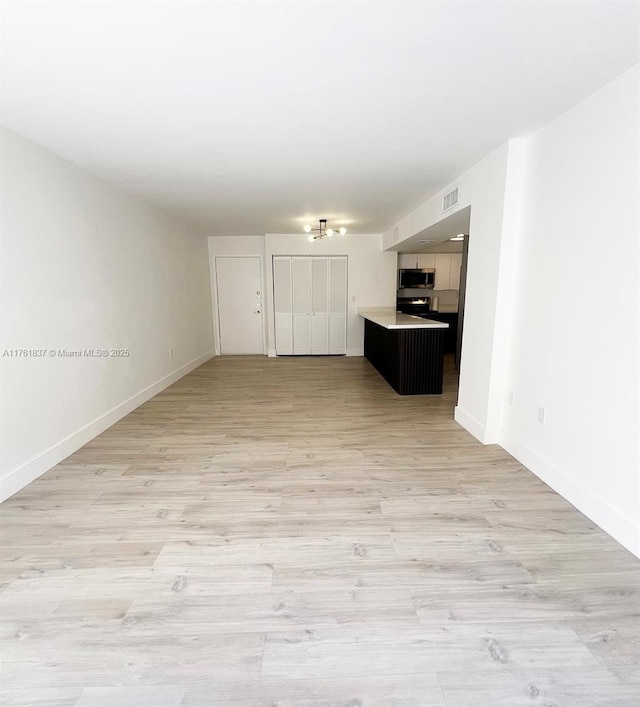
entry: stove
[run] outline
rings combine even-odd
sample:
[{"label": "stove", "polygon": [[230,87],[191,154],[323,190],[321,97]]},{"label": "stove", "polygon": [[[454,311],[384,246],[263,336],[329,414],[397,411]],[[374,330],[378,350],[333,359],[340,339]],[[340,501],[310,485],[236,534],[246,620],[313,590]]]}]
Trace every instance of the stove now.
[{"label": "stove", "polygon": [[397,298],[397,310],[403,313],[420,316],[424,316],[431,312],[430,303],[430,297],[414,297],[412,298]]}]

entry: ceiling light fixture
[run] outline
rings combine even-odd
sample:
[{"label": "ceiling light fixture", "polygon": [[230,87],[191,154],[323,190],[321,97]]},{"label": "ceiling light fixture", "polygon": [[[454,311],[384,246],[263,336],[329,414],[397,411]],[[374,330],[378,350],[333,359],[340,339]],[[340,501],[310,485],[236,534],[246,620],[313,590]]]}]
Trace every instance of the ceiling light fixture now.
[{"label": "ceiling light fixture", "polygon": [[449,239],[451,241],[463,241],[465,236],[465,234],[459,234]]},{"label": "ceiling light fixture", "polygon": [[327,219],[319,219],[319,228],[314,228],[310,225],[305,225],[303,230],[307,233],[309,233],[308,240],[311,242],[324,237],[331,237],[337,233],[342,236],[346,235],[347,231],[346,228],[342,227],[337,231],[327,227]]}]

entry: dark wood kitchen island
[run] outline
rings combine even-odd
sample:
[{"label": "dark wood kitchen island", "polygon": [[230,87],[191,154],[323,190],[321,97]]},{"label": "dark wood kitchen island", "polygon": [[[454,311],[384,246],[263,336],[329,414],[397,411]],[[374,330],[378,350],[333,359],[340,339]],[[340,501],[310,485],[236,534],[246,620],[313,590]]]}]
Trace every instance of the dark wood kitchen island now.
[{"label": "dark wood kitchen island", "polygon": [[365,320],[364,347],[364,355],[399,395],[429,394],[441,394],[443,387],[443,365],[445,332],[449,325],[445,323],[396,312],[394,308],[358,310],[359,315]]}]

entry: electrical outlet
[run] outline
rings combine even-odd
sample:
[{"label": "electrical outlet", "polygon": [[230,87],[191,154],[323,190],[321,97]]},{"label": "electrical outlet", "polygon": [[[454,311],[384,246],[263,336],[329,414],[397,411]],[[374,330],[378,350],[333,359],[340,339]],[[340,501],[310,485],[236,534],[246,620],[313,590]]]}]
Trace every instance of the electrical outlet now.
[{"label": "electrical outlet", "polygon": [[513,391],[509,391],[508,396],[508,404],[511,406],[515,405],[514,404],[514,393]]},{"label": "electrical outlet", "polygon": [[543,407],[538,407],[538,411],[537,418],[539,423],[541,424],[545,424],[546,414],[546,409]]}]

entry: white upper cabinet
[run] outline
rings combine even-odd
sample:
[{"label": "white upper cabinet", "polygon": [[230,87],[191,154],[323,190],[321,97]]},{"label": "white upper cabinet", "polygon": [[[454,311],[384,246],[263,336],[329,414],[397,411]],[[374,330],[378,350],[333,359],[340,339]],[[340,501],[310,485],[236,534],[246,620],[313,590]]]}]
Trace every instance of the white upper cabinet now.
[{"label": "white upper cabinet", "polygon": [[418,267],[421,269],[430,269],[435,268],[435,254],[430,253],[428,254],[420,254],[417,256],[418,262]]},{"label": "white upper cabinet", "polygon": [[452,253],[450,256],[451,260],[450,269],[450,285],[449,289],[459,290],[460,286],[460,276],[462,261],[462,253]]},{"label": "white upper cabinet", "polygon": [[419,267],[418,262],[419,256],[416,254],[399,254],[398,263],[398,267],[401,269],[414,269]]},{"label": "white upper cabinet", "polygon": [[451,254],[447,253],[435,253],[435,281],[434,290],[444,290],[451,289],[450,284]]}]

